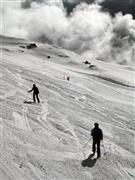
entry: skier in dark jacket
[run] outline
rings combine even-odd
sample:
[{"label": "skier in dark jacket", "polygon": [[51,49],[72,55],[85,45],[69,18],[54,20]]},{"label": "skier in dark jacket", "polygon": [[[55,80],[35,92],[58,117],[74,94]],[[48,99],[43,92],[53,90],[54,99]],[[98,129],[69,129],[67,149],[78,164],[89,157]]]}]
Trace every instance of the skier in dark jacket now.
[{"label": "skier in dark jacket", "polygon": [[37,98],[38,103],[40,103],[39,96],[38,98],[39,91],[38,87],[34,84],[33,83],[33,88],[29,91],[28,92],[34,91],[33,92],[33,100],[35,104],[36,100]]},{"label": "skier in dark jacket", "polygon": [[92,129],[91,134],[91,135],[93,139],[93,144],[92,148],[93,154],[94,156],[96,149],[96,145],[97,147],[97,156],[99,159],[100,155],[100,141],[103,140],[103,135],[102,131],[99,127],[99,125],[100,124],[96,123],[93,125],[96,126]]}]

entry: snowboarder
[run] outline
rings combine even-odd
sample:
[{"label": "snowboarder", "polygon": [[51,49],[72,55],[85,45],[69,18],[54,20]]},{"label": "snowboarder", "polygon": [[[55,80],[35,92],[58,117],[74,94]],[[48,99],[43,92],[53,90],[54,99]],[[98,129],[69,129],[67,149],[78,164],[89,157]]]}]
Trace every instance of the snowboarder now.
[{"label": "snowboarder", "polygon": [[91,134],[93,140],[93,144],[92,148],[93,154],[94,156],[96,149],[96,145],[97,147],[97,158],[99,158],[101,154],[100,153],[100,141],[103,140],[103,135],[102,131],[99,127],[99,124],[97,123],[94,124],[95,127],[92,129]]},{"label": "snowboarder", "polygon": [[35,104],[36,100],[37,98],[38,103],[40,103],[39,96],[38,98],[39,90],[38,88],[34,83],[32,89],[27,92],[29,92],[33,91],[33,100]]}]

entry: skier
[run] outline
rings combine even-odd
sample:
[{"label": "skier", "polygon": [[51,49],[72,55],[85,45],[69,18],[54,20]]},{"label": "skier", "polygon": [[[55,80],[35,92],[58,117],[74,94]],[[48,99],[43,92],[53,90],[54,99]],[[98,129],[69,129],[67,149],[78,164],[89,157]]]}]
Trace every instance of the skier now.
[{"label": "skier", "polygon": [[[29,92],[33,91],[33,100],[35,104],[36,100],[37,98],[38,103],[40,103],[39,96],[38,98],[39,90],[38,88],[34,83],[32,89],[27,92]],[[35,97],[36,97],[36,98],[35,99]]]},{"label": "skier", "polygon": [[91,134],[93,140],[93,144],[92,148],[93,154],[94,156],[96,149],[96,145],[97,147],[97,158],[101,157],[100,156],[100,141],[103,140],[103,135],[102,131],[99,127],[99,124],[97,123],[94,124],[95,127],[92,129]]},{"label": "skier", "polygon": [[69,75],[67,78],[68,82],[70,79]]}]

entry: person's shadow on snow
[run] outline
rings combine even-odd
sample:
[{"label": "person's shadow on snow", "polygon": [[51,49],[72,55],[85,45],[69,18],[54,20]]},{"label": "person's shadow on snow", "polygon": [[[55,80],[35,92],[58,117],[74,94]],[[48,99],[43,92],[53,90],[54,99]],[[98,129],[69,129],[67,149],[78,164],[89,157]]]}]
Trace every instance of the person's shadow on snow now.
[{"label": "person's shadow on snow", "polygon": [[90,168],[94,166],[97,160],[97,159],[94,158],[94,159],[91,158],[95,155],[91,154],[90,154],[88,158],[82,161],[82,163],[81,163],[83,167],[90,167]]}]

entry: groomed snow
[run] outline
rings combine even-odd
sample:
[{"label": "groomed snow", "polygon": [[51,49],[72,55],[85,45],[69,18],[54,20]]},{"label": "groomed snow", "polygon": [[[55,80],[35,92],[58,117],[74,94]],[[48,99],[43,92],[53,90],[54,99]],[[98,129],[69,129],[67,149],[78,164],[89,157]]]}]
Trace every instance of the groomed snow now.
[{"label": "groomed snow", "polygon": [[[98,61],[88,60],[95,65],[92,69],[82,63],[85,60],[72,52],[47,44],[42,44],[36,43],[38,47],[34,49],[21,48],[20,45],[26,45],[31,42],[25,40],[6,37],[1,37],[1,70],[0,74],[1,84],[0,88],[1,112],[0,124],[1,128],[1,144],[0,148],[1,156],[0,170],[1,174],[1,180],[95,180],[131,180],[135,179],[135,112],[134,108],[135,104],[135,72],[133,67],[122,66]],[[102,156],[99,160],[94,159],[84,161],[91,153],[91,140],[83,150],[83,147],[90,138],[90,132],[95,122],[98,122],[104,133],[104,147],[101,145]],[[41,104],[29,104],[23,102],[25,101],[32,101],[32,93],[26,93],[31,89],[33,82],[39,87]],[[65,80],[67,76],[70,76],[70,81]],[[50,60],[47,56],[51,56]],[[82,161],[85,166],[82,166]]]}]

